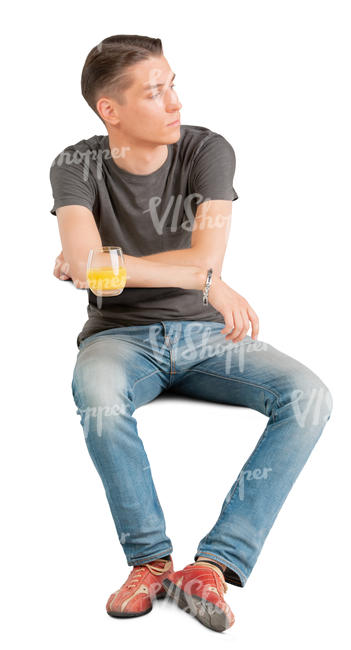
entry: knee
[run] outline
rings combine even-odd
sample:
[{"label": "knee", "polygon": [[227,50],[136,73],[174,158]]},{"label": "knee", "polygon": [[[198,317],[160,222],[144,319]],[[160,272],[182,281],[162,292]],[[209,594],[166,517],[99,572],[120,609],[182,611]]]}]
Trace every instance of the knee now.
[{"label": "knee", "polygon": [[296,416],[301,418],[310,425],[324,425],[329,419],[331,415],[333,407],[333,398],[330,390],[322,380],[310,369],[305,367],[291,374],[290,393],[290,399],[294,409]]},{"label": "knee", "polygon": [[93,439],[100,445],[108,445],[111,438],[115,441],[120,435],[119,421],[122,416],[130,416],[134,408],[124,381],[118,377],[112,382],[107,376],[99,377],[90,372],[85,368],[80,368],[75,370],[72,382],[72,390],[74,399],[83,429],[85,438],[88,443]]},{"label": "knee", "polygon": [[100,369],[98,365],[76,364],[74,371],[71,385],[73,397],[79,412],[88,411],[94,414],[97,410],[102,415],[117,415],[128,407],[131,407],[131,400],[126,378],[123,373],[117,373],[112,376],[105,365]]}]

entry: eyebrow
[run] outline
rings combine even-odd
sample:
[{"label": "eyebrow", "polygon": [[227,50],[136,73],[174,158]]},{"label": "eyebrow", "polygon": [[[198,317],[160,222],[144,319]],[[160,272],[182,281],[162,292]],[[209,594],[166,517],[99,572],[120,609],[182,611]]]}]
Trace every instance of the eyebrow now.
[{"label": "eyebrow", "polygon": [[[149,90],[155,88],[161,87],[165,85],[165,84],[160,83],[152,85],[153,84],[147,84],[144,86],[144,90]],[[172,78],[171,81],[172,82],[177,74],[174,73]]]}]

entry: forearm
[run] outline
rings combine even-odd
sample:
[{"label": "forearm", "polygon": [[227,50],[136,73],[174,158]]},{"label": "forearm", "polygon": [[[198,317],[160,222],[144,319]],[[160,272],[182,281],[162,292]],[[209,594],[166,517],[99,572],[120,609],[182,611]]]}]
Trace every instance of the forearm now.
[{"label": "forearm", "polygon": [[199,256],[195,254],[194,248],[187,248],[185,249],[171,250],[145,256],[139,258],[147,261],[158,262],[164,264],[178,265],[195,266],[205,266],[201,262]]},{"label": "forearm", "polygon": [[184,249],[171,250],[146,256],[143,256],[139,259],[173,265],[198,266],[203,269],[207,269],[212,267],[214,272],[220,276],[222,271],[222,267],[218,260],[217,260],[214,255],[211,261],[205,259],[203,255],[192,247]]},{"label": "forearm", "polygon": [[[206,268],[195,264],[189,255],[184,255],[182,264],[178,261],[171,263],[169,259],[163,263],[160,261],[153,261],[149,258],[156,258],[160,255],[141,257],[137,257],[124,254],[124,258],[127,272],[127,276],[126,287],[175,287],[189,289],[203,289],[206,281]],[[77,288],[88,288],[86,274],[86,260],[74,260],[75,265],[65,263],[62,251],[56,260],[54,274],[58,278],[61,272],[65,272],[74,283]],[[181,252],[188,253],[188,248],[181,251],[169,251],[170,254]],[[109,257],[106,264],[110,263]]]},{"label": "forearm", "polygon": [[124,254],[125,265],[127,270],[127,278],[126,287],[172,287],[201,290],[204,288],[206,280],[206,269],[196,265],[181,265],[180,263],[174,264],[157,262],[143,257],[136,257]]}]

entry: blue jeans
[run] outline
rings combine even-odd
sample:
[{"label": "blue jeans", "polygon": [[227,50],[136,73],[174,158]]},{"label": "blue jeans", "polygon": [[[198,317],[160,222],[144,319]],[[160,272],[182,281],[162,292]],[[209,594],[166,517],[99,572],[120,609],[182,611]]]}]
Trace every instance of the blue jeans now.
[{"label": "blue jeans", "polygon": [[199,543],[194,559],[201,555],[226,564],[225,581],[241,587],[245,585],[275,519],[291,488],[320,436],[332,410],[332,399],[329,389],[308,367],[261,340],[253,341],[249,335],[237,344],[227,340],[221,331],[223,322],[168,320],[152,324],[109,329],[90,336],[81,342],[73,374],[72,391],[90,456],[102,481],[120,542],[129,565],[138,565],[173,552],[172,542],[165,532],[165,518],[156,492],[148,459],[133,416],[135,409],[149,402],[165,391],[220,403],[244,406],[258,411],[269,418],[266,427],[224,500],[217,522]]}]

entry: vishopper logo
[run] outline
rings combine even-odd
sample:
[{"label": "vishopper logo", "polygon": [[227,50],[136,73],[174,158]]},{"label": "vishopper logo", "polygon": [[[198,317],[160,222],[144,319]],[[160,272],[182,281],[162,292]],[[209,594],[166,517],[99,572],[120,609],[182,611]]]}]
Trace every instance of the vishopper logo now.
[{"label": "vishopper logo", "polygon": [[119,537],[120,542],[122,545],[125,544],[126,541],[128,536],[130,536],[130,532],[125,532],[123,531]]},{"label": "vishopper logo", "polygon": [[77,150],[73,152],[67,151],[61,152],[53,162],[51,167],[67,165],[67,166],[76,165],[82,168],[82,177],[84,182],[88,181],[89,177],[91,160],[96,161],[96,178],[100,181],[103,177],[102,171],[103,165],[103,160],[111,158],[117,159],[126,157],[126,152],[132,148],[128,146],[121,147],[114,147],[110,150],[109,148],[105,149],[90,149],[86,151],[81,151]]},{"label": "vishopper logo", "polygon": [[[92,426],[94,432],[96,432],[97,436],[101,437],[103,432],[104,418],[114,416],[120,415],[124,413],[124,405],[114,404],[115,405],[94,406],[90,406],[83,408],[78,407],[76,413],[81,415],[81,422],[86,440],[88,438],[90,427]],[[96,417],[96,423],[91,419]]]},{"label": "vishopper logo", "polygon": [[[151,220],[158,235],[162,235],[165,228],[172,232],[176,232],[180,228],[189,232],[197,230],[202,230],[206,228],[223,228],[225,225],[225,236],[228,237],[231,223],[231,216],[219,213],[213,214],[206,214],[210,210],[210,206],[207,202],[211,199],[199,193],[192,193],[185,196],[181,194],[173,195],[169,198],[162,215],[158,214],[158,208],[162,202],[162,198],[158,196],[152,196],[149,200],[149,208],[145,209],[142,213],[150,213]],[[192,207],[192,203],[195,198],[196,206],[203,201],[207,204],[202,208],[201,215],[195,216]],[[171,226],[168,225],[169,217],[172,209],[172,215]],[[182,220],[180,224],[178,222],[181,214]],[[184,219],[184,214],[188,218]]]},{"label": "vishopper logo", "polygon": [[213,330],[209,327],[205,328],[201,338],[201,342],[200,346],[194,344],[192,337],[192,331],[200,327],[198,324],[186,323],[184,337],[186,344],[186,348],[180,350],[180,357],[193,362],[213,357],[220,357],[226,355],[224,370],[226,375],[230,374],[231,367],[233,359],[233,355],[238,355],[238,360],[237,365],[241,373],[245,367],[245,356],[247,352],[257,351],[268,348],[267,344],[261,341],[254,341],[248,336],[236,343],[225,340],[225,335],[220,334],[223,338],[223,343],[219,342],[211,342],[211,337],[213,339]]},{"label": "vishopper logo", "polygon": [[[229,376],[233,362],[234,355],[238,356],[235,367],[242,373],[244,372],[246,354],[263,350],[268,350],[268,344],[262,341],[253,341],[249,335],[237,343],[225,340],[225,335],[220,333],[214,334],[213,329],[199,324],[191,323],[177,323],[172,331],[177,333],[173,336],[164,337],[162,327],[157,325],[149,327],[149,336],[143,340],[149,343],[154,355],[168,354],[170,341],[172,346],[175,366],[182,370],[187,365],[193,364],[208,358],[225,356],[224,373]],[[223,337],[223,342],[219,341],[219,337]],[[184,340],[179,342],[182,335]],[[199,336],[197,331],[201,332]]]},{"label": "vishopper logo", "polygon": [[[203,616],[210,616],[215,615],[218,611],[218,606],[209,599],[209,594],[213,593],[214,585],[203,580],[195,577],[190,580],[186,580],[186,589],[179,589],[178,585],[172,584],[167,588],[167,592],[174,602],[178,604],[181,602],[181,607],[194,617]],[[196,593],[196,599],[191,595],[192,593]],[[205,600],[207,604],[203,604]]]},{"label": "vishopper logo", "polygon": [[323,425],[327,422],[330,416],[332,408],[332,398],[328,389],[322,385],[321,387],[301,388],[297,388],[292,391],[291,396],[291,402],[296,420],[301,428],[305,427],[307,425],[319,425],[321,420]]},{"label": "vishopper logo", "polygon": [[226,496],[225,501],[228,504],[232,499],[238,487],[239,500],[244,501],[244,488],[245,480],[247,481],[267,479],[271,471],[272,473],[272,467],[264,467],[262,468],[258,468],[247,470],[241,470],[241,471],[234,485]]}]

